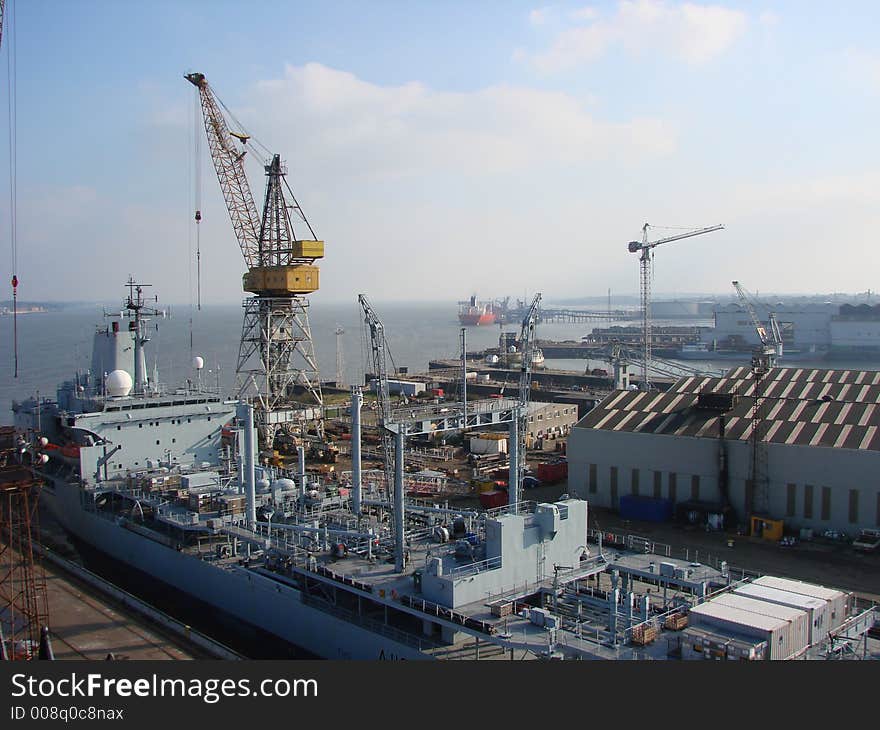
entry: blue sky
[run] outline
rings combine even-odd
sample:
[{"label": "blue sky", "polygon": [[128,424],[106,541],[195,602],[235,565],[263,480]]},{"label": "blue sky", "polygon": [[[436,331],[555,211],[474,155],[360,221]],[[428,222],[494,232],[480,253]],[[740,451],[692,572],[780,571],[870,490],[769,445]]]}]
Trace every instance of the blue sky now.
[{"label": "blue sky", "polygon": [[[187,302],[193,289],[194,133],[201,141],[203,302],[235,302],[244,268],[194,114],[194,89],[181,78],[186,70],[204,71],[219,97],[254,135],[288,162],[290,183],[327,251],[317,301],[353,300],[360,291],[379,299],[462,299],[474,290],[487,297],[541,290],[549,298],[637,292],[638,265],[625,246],[647,221],[658,226],[726,225],[726,230],[657,249],[655,292],[730,292],[732,278],[762,292],[859,291],[875,288],[880,197],[880,149],[876,142],[880,96],[879,8],[873,3],[635,1],[583,3],[457,2],[175,2],[8,0],[0,67],[3,80],[0,158],[0,277],[10,280],[9,171],[6,71],[14,47],[17,73],[17,205],[20,297],[34,299],[115,299],[129,272],[160,285],[166,301]],[[264,183],[254,163],[250,182],[258,199]]]}]

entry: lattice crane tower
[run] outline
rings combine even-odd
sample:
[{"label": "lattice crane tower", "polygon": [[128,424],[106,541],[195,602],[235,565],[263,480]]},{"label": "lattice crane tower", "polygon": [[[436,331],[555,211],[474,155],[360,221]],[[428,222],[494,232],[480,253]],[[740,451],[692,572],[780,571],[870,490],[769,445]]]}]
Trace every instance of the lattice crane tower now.
[{"label": "lattice crane tower", "polygon": [[[203,74],[192,73],[185,76],[199,91],[202,113],[212,159],[235,233],[248,268],[243,277],[243,289],[253,295],[243,301],[244,314],[237,369],[239,397],[253,399],[262,448],[272,448],[277,430],[284,428],[304,437],[311,423],[319,437],[323,437],[323,399],[308,315],[308,296],[319,288],[319,270],[315,262],[324,256],[324,241],[318,240],[285,180],[286,170],[276,153],[264,167],[267,180],[262,217],[258,214],[243,165],[249,134],[231,132],[218,102]],[[291,219],[291,211],[296,212],[311,234],[311,239],[297,238]]]}]

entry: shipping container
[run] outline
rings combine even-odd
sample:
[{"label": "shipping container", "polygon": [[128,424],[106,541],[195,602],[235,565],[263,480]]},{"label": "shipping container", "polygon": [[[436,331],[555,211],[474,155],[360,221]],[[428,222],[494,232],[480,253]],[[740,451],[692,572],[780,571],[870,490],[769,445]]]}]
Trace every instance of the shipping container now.
[{"label": "shipping container", "polygon": [[791,625],[789,631],[791,643],[789,657],[800,655],[809,645],[810,631],[808,614],[800,609],[769,602],[754,598],[730,593],[724,593],[712,599],[712,602],[762,615],[789,621]]},{"label": "shipping container", "polygon": [[505,490],[491,490],[493,491],[481,492],[479,496],[480,503],[483,508],[488,509],[507,505],[508,501],[508,492]]},{"label": "shipping container", "polygon": [[718,634],[754,638],[768,643],[770,660],[783,660],[792,657],[791,621],[758,614],[709,601],[693,607],[689,610],[689,623],[696,628],[706,628]]},{"label": "shipping container", "polygon": [[713,660],[720,661],[726,658],[727,648],[730,638],[703,628],[688,627],[681,633],[681,660]]},{"label": "shipping container", "polygon": [[564,480],[568,474],[568,466],[567,462],[558,462],[556,463],[544,463],[538,464],[536,474],[539,480],[544,483],[551,484]]},{"label": "shipping container", "polygon": [[803,610],[807,613],[809,626],[808,635],[808,641],[810,645],[817,643],[825,637],[830,619],[830,603],[823,600],[774,588],[753,583],[747,583],[733,589],[733,593]]},{"label": "shipping container", "polygon": [[624,495],[619,498],[619,513],[622,518],[632,520],[652,522],[666,522],[672,520],[673,510],[673,503],[670,499],[633,495]]},{"label": "shipping container", "polygon": [[799,581],[771,576],[762,576],[754,580],[753,584],[762,585],[827,601],[830,605],[828,613],[828,622],[825,631],[831,631],[839,627],[847,618],[849,609],[850,595],[841,591]]}]

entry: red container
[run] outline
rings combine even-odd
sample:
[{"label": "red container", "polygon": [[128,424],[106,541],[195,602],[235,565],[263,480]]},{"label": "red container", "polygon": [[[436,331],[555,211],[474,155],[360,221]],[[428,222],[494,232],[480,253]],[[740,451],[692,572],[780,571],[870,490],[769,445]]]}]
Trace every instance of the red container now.
[{"label": "red container", "polygon": [[487,492],[482,492],[479,496],[482,507],[487,509],[504,506],[508,503],[508,494],[506,490],[494,490]]},{"label": "red container", "polygon": [[430,391],[432,396],[439,397],[444,397],[444,390],[441,388],[434,388]]},{"label": "red container", "polygon": [[550,484],[561,481],[567,477],[567,462],[559,462],[555,463],[543,463],[538,465],[537,470],[537,478],[542,482]]}]

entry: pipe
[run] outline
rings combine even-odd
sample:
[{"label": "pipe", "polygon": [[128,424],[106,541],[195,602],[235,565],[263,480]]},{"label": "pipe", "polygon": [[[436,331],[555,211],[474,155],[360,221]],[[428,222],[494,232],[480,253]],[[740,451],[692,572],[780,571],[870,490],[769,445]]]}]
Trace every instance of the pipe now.
[{"label": "pipe", "polygon": [[301,445],[297,447],[298,461],[299,496],[304,497],[307,490],[306,479],[305,452],[305,447]]},{"label": "pipe", "polygon": [[461,330],[461,353],[462,375],[462,392],[463,414],[463,425],[466,426],[467,422],[467,372],[466,349],[466,328],[462,327]]},{"label": "pipe", "polygon": [[405,532],[404,483],[403,477],[404,457],[404,440],[403,427],[398,425],[394,436],[395,452],[394,475],[393,517],[395,552],[395,571],[399,573],[403,572],[405,568]]},{"label": "pipe", "polygon": [[360,386],[352,386],[351,391],[351,444],[352,466],[352,511],[359,517],[361,513],[362,481],[361,470],[361,410],[363,402],[363,395]]},{"label": "pipe", "polygon": [[509,442],[508,446],[509,456],[508,503],[509,507],[517,504],[519,500],[519,422],[520,406],[513,408],[513,417],[511,420],[509,428]]},{"label": "pipe", "polygon": [[270,529],[281,529],[300,532],[316,533],[330,535],[335,535],[359,539],[371,539],[377,537],[374,533],[364,533],[339,529],[333,529],[325,527],[317,527],[305,525],[288,523],[273,523],[261,521],[256,523],[259,527],[269,527]]},{"label": "pipe", "polygon": [[[461,510],[406,504],[406,511],[418,512],[459,515],[465,517],[479,517],[481,513],[473,510]],[[389,508],[393,506],[390,502],[379,500],[362,500],[362,505]]]},{"label": "pipe", "polygon": [[244,466],[246,501],[246,511],[248,524],[253,528],[256,522],[255,460],[256,438],[255,440],[253,406],[243,402],[237,408],[237,416],[239,420],[244,422]]}]

